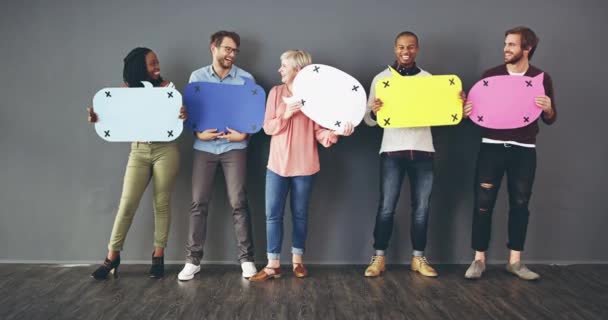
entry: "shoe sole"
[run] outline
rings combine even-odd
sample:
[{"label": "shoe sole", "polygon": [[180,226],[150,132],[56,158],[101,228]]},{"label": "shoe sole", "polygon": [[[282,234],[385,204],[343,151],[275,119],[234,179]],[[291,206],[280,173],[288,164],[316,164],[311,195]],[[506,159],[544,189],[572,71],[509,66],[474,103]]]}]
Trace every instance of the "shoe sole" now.
[{"label": "shoe sole", "polygon": [[117,268],[112,268],[114,269],[111,269],[106,277],[102,278],[97,278],[92,274],[89,276],[92,278],[99,281],[105,280],[109,280],[109,279],[108,275],[112,274],[111,275],[116,278],[118,277],[118,273]]},{"label": "shoe sole", "polygon": [[262,282],[270,280],[277,279],[281,278],[281,274],[277,274],[279,275],[271,275],[267,278],[263,280],[255,280],[247,279],[251,282]]},{"label": "shoe sole", "polygon": [[531,279],[527,279],[522,277],[511,271],[507,270],[504,271],[520,279],[527,281],[536,281],[540,279],[541,278],[540,276],[536,278]]},{"label": "shoe sole", "polygon": [[373,278],[379,277],[383,275],[383,273],[387,270],[383,270],[385,271],[381,271],[378,275],[372,275],[364,274],[364,277]]},{"label": "shoe sole", "polygon": [[481,279],[482,276],[481,275],[479,276],[468,276],[465,274],[464,278],[468,280],[477,280]]},{"label": "shoe sole", "polygon": [[412,270],[412,271],[421,275],[425,277],[432,278],[436,278],[440,275],[437,274],[433,275],[429,275],[421,273],[421,272],[416,270]]},{"label": "shoe sole", "polygon": [[427,275],[422,273],[419,269],[411,268],[410,267],[411,271],[421,274],[423,276],[433,278],[438,277],[438,274],[432,275]]}]

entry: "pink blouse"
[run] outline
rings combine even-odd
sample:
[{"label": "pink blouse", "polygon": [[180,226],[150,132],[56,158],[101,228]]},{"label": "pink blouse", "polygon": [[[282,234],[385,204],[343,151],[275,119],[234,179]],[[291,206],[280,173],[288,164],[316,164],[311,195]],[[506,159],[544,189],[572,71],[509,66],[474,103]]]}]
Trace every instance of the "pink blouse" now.
[{"label": "pink blouse", "polygon": [[271,135],[269,160],[267,168],[279,175],[286,177],[311,175],[317,173],[320,169],[317,145],[317,141],[327,148],[338,141],[338,137],[329,130],[318,125],[301,112],[296,113],[286,121],[283,117],[286,109],[286,104],[281,97],[288,97],[292,95],[285,84],[272,88],[268,96],[263,128],[266,134]]}]

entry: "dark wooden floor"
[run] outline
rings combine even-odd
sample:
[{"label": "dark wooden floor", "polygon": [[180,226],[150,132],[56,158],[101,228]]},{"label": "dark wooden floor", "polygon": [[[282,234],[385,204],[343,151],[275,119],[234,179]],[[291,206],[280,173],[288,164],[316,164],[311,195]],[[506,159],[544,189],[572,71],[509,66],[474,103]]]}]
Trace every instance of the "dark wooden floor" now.
[{"label": "dark wooden floor", "polygon": [[372,279],[362,277],[364,266],[309,266],[311,277],[297,280],[287,269],[283,278],[262,283],[251,283],[241,278],[239,266],[204,266],[204,271],[189,282],[180,282],[175,278],[181,267],[177,265],[168,266],[168,276],[160,281],[147,278],[147,265],[122,265],[119,276],[106,281],[96,281],[88,276],[93,267],[64,267],[49,265],[28,265],[0,264],[0,319],[350,319],[608,319],[608,265],[530,266],[544,277],[538,282],[525,282],[507,274],[500,265],[491,265],[480,281],[469,281],[462,278],[467,265],[446,265],[436,266],[441,275],[438,279],[425,278],[408,270],[408,266],[391,266],[383,277]]}]

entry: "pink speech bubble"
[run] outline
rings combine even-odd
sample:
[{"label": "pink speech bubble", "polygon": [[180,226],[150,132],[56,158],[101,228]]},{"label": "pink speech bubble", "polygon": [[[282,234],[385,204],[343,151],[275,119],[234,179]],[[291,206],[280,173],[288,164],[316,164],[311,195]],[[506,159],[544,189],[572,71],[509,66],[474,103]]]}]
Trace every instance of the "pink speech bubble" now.
[{"label": "pink speech bubble", "polygon": [[534,122],[540,115],[542,111],[535,103],[534,98],[545,94],[543,83],[544,72],[535,77],[505,75],[488,77],[481,80],[472,87],[467,98],[473,105],[473,110],[469,117],[476,124],[483,127],[495,129],[512,129],[526,126]]}]

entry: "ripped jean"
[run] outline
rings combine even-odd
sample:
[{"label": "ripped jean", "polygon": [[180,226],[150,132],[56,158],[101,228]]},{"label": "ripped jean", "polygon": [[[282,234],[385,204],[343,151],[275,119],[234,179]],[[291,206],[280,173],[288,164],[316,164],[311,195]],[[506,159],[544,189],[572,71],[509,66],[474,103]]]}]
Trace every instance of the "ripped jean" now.
[{"label": "ripped jean", "polygon": [[529,217],[529,211],[528,207],[535,175],[536,163],[536,149],[507,144],[498,144],[482,143],[478,154],[474,192],[474,205],[472,235],[472,249],[483,252],[488,249],[491,233],[492,214],[503,175],[506,173],[509,200],[508,237],[507,247],[512,250],[523,252]]}]

